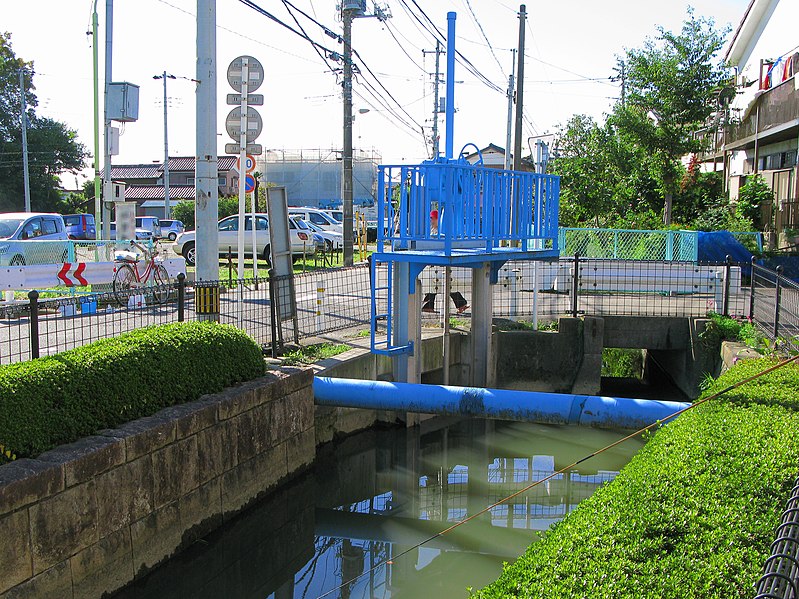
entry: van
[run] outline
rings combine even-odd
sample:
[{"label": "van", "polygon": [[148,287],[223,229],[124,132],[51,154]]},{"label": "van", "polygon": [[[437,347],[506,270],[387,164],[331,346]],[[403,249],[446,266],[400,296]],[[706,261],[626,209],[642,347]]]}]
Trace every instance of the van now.
[{"label": "van", "polygon": [[142,229],[151,232],[153,239],[160,239],[162,234],[160,221],[157,217],[151,216],[137,216],[135,224],[136,229]]},{"label": "van", "polygon": [[69,214],[63,217],[66,227],[67,233],[70,239],[77,240],[92,240],[96,239],[96,228],[94,215],[85,213]]},{"label": "van", "polygon": [[311,223],[323,229],[337,232],[343,234],[343,224],[337,221],[331,216],[319,209],[308,207],[294,207],[290,206],[287,211],[290,217],[298,217],[303,220]]}]

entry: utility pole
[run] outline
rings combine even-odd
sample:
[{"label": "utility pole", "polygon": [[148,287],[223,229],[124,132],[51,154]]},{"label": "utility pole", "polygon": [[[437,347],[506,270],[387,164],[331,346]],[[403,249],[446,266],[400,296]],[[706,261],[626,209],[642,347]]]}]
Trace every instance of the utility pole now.
[{"label": "utility pole", "polygon": [[353,158],[352,135],[352,51],[351,43],[353,14],[357,9],[357,3],[343,1],[342,5],[343,37],[344,52],[343,57],[343,145],[342,159],[343,165],[342,190],[343,216],[343,239],[344,245],[343,252],[344,266],[353,266],[353,183],[352,162]]},{"label": "utility pole", "polygon": [[433,161],[439,157],[439,135],[438,128],[439,100],[440,68],[440,55],[443,51],[441,49],[441,44],[437,40],[435,51],[429,51],[423,50],[423,54],[430,52],[435,52],[435,69],[434,92],[433,120],[432,133],[432,144],[433,148],[432,157]]},{"label": "utility pole", "polygon": [[111,121],[109,117],[109,85],[112,80],[112,48],[113,26],[113,0],[106,0],[106,18],[105,39],[106,43],[105,64],[104,99],[104,168],[102,214],[102,234],[101,239],[110,239],[110,231],[111,213],[110,206],[113,196],[111,185]]},{"label": "utility pole", "polygon": [[[196,113],[196,218],[197,241],[196,250],[196,280],[214,281],[219,279],[218,234],[218,159],[216,143],[217,83],[216,39],[216,0],[197,0],[197,23],[196,50],[197,60],[195,77],[198,81],[196,93],[197,108]],[[218,301],[214,305],[215,313],[198,314],[198,320],[219,320],[219,305]]]},{"label": "utility pole", "polygon": [[21,125],[22,139],[23,161],[24,187],[24,200],[26,212],[31,212],[30,185],[29,178],[28,152],[27,141],[27,104],[25,95],[24,80],[24,68],[19,68],[19,78],[21,109]]},{"label": "utility pole", "polygon": [[92,55],[93,59],[94,127],[94,154],[93,158],[94,168],[94,183],[96,235],[102,238],[101,225],[102,227],[101,210],[101,187],[100,164],[99,102],[98,29],[97,0],[94,0],[92,19]]},{"label": "utility pole", "polygon": [[169,219],[171,214],[169,188],[169,175],[170,177],[169,166],[168,137],[168,122],[167,99],[167,79],[176,79],[175,75],[168,75],[165,70],[162,75],[156,75],[152,77],[155,79],[163,79],[163,95],[164,131],[164,218]]},{"label": "utility pole", "polygon": [[504,168],[505,170],[509,170],[511,165],[511,149],[512,127],[513,111],[514,89],[515,64],[516,54],[516,50],[512,49],[512,71],[509,77],[509,85],[507,94],[508,100],[507,123],[507,128],[505,149]]},{"label": "utility pole", "polygon": [[626,99],[626,64],[621,60],[616,59],[618,65],[614,70],[619,76],[611,79],[621,81],[621,88],[620,97],[621,105],[625,107]]},{"label": "utility pole", "polygon": [[519,16],[520,23],[519,28],[518,68],[517,69],[518,74],[517,87],[515,124],[515,134],[513,170],[521,170],[522,146],[522,131],[523,97],[524,65],[524,50],[525,36],[526,14],[526,6],[521,4]]}]

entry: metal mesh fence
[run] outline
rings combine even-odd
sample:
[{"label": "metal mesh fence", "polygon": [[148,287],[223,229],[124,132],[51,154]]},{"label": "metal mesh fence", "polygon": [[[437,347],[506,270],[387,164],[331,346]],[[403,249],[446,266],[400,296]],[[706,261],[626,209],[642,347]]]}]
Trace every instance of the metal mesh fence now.
[{"label": "metal mesh fence", "polygon": [[609,259],[670,261],[675,260],[689,261],[696,260],[698,256],[698,233],[694,231],[675,231],[561,228],[559,232],[560,256],[578,256]]},{"label": "metal mesh fence", "polygon": [[751,294],[749,312],[753,322],[772,340],[781,344],[789,344],[796,348],[799,344],[799,286],[793,281],[781,275],[779,269],[775,272],[753,264],[752,270]]},{"label": "metal mesh fence", "polygon": [[[499,269],[497,284],[493,286],[492,310],[495,317],[532,322],[536,314],[539,322],[552,321],[563,315],[704,316],[710,311],[735,317],[748,317],[772,339],[796,341],[799,336],[799,285],[765,268],[744,264],[698,264],[690,262],[625,261],[572,258],[548,262],[532,261],[509,262]],[[350,328],[355,336],[370,329],[372,284],[369,265],[361,265],[273,278],[273,292],[268,279],[253,279],[203,282],[219,290],[219,321],[242,328],[264,348],[276,341],[296,341]],[[155,304],[152,291],[133,290],[120,300],[110,292],[0,305],[0,364],[29,360],[34,355],[45,356],[148,325],[198,318],[194,283],[186,283],[180,303],[178,284],[171,285],[166,303]],[[441,326],[445,300],[451,302],[450,317],[469,320],[471,313],[472,270],[458,267],[450,270],[451,298],[444,298],[446,268],[428,266],[420,275],[423,326]],[[390,321],[389,301],[395,301],[387,291],[375,294],[378,327],[383,335]],[[389,289],[388,264],[376,265],[374,288]],[[284,290],[293,285],[297,307],[295,311]],[[272,323],[272,293],[280,319]]]}]

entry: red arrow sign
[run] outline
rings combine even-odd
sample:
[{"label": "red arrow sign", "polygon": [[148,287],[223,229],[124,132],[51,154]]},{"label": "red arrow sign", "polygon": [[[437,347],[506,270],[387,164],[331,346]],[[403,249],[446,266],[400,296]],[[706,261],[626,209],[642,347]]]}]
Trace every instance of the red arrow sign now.
[{"label": "red arrow sign", "polygon": [[[71,280],[69,272],[72,267],[72,263],[64,263],[57,276],[64,284],[65,286],[70,287],[75,285],[76,283]],[[82,275],[86,267],[86,263],[78,263],[72,276],[76,280],[79,285],[84,286],[89,285],[87,281]]]}]

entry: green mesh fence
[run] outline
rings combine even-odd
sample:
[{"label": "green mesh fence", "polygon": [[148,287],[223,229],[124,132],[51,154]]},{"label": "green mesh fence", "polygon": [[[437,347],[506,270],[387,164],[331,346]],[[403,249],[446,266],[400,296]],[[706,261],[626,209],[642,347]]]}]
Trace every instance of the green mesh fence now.
[{"label": "green mesh fence", "polygon": [[698,254],[698,235],[696,231],[665,231],[643,230],[561,228],[559,233],[560,251],[561,256],[572,256],[578,253],[581,257],[633,260],[679,261],[696,261]]}]

